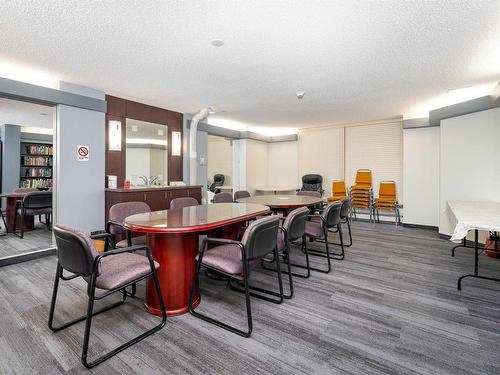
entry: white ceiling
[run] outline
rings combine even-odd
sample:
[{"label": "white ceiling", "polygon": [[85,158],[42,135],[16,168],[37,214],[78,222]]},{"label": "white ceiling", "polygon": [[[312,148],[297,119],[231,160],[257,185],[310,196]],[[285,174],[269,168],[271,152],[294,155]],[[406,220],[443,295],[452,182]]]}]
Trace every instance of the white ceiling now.
[{"label": "white ceiling", "polygon": [[47,106],[0,98],[0,124],[9,124],[32,128],[40,128],[53,129],[53,108]]},{"label": "white ceiling", "polygon": [[[31,70],[44,78],[51,77],[103,90],[107,93],[183,112],[193,112],[210,105],[222,108],[225,112],[211,116],[210,123],[249,126],[295,128],[382,119],[406,114],[437,96],[446,95],[447,90],[498,81],[500,77],[500,0],[400,1],[344,1],[265,0],[175,1],[18,1],[0,2],[0,62]],[[226,43],[220,48],[213,47],[209,42],[217,37]],[[300,101],[294,96],[297,90],[305,90],[305,98]]]}]

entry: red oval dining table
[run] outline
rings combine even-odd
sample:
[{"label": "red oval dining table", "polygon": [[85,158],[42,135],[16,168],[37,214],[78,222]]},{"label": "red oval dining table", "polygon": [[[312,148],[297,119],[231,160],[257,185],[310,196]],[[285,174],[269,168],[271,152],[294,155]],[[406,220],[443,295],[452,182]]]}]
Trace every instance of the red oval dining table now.
[{"label": "red oval dining table", "polygon": [[[124,226],[131,231],[146,233],[148,244],[152,250],[153,258],[159,263],[158,276],[163,297],[168,315],[179,315],[188,312],[188,303],[196,266],[196,259],[199,249],[199,235],[204,234],[225,238],[236,239],[239,229],[244,225],[246,221],[269,212],[269,208],[263,205],[246,203],[216,203],[218,204],[201,205],[134,215],[127,217],[124,221]],[[145,307],[150,313],[161,315],[158,299],[152,282],[147,280]],[[199,294],[197,290],[195,297],[195,306],[199,305]]]}]

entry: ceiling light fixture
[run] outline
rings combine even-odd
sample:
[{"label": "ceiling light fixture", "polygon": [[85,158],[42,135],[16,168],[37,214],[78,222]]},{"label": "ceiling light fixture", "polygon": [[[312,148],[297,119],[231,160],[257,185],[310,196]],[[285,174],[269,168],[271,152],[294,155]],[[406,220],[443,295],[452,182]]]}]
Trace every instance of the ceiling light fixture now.
[{"label": "ceiling light fixture", "polygon": [[224,41],[223,41],[219,39],[215,39],[211,41],[211,44],[216,47],[220,47],[224,45]]},{"label": "ceiling light fixture", "polygon": [[303,98],[305,94],[305,92],[303,91],[298,91],[297,90],[296,95],[298,99],[303,99]]}]

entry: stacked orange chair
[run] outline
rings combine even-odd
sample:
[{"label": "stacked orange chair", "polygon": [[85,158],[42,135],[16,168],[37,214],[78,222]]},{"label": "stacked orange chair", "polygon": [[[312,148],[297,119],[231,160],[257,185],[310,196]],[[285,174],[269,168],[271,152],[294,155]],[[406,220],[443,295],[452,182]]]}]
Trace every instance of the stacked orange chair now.
[{"label": "stacked orange chair", "polygon": [[354,217],[356,220],[356,209],[364,209],[368,210],[370,217],[370,222],[372,221],[373,213],[373,201],[372,178],[372,174],[371,170],[367,169],[359,169],[356,175],[355,184],[350,187],[350,194],[352,201],[352,205]]},{"label": "stacked orange chair", "polygon": [[328,202],[332,202],[336,201],[341,200],[347,197],[347,190],[344,181],[332,181],[332,195],[328,198]]},{"label": "stacked orange chair", "polygon": [[384,181],[380,182],[379,191],[379,197],[375,200],[374,205],[375,213],[376,211],[377,221],[380,222],[379,215],[379,210],[391,211],[394,212],[395,222],[397,226],[400,222],[400,217],[399,206],[397,196],[396,183],[393,181]]}]

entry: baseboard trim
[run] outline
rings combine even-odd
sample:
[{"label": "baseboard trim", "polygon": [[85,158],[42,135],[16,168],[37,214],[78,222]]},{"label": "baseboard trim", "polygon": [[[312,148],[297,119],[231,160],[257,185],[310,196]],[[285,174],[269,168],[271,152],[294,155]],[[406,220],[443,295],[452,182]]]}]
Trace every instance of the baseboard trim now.
[{"label": "baseboard trim", "polygon": [[37,259],[48,256],[56,255],[56,249],[57,248],[53,247],[45,249],[37,250],[22,254],[5,257],[0,259],[0,267],[24,262]]},{"label": "baseboard trim", "polygon": [[404,228],[405,227],[422,229],[426,229],[431,230],[438,231],[438,227],[437,226],[425,225],[419,224],[403,223]]}]

